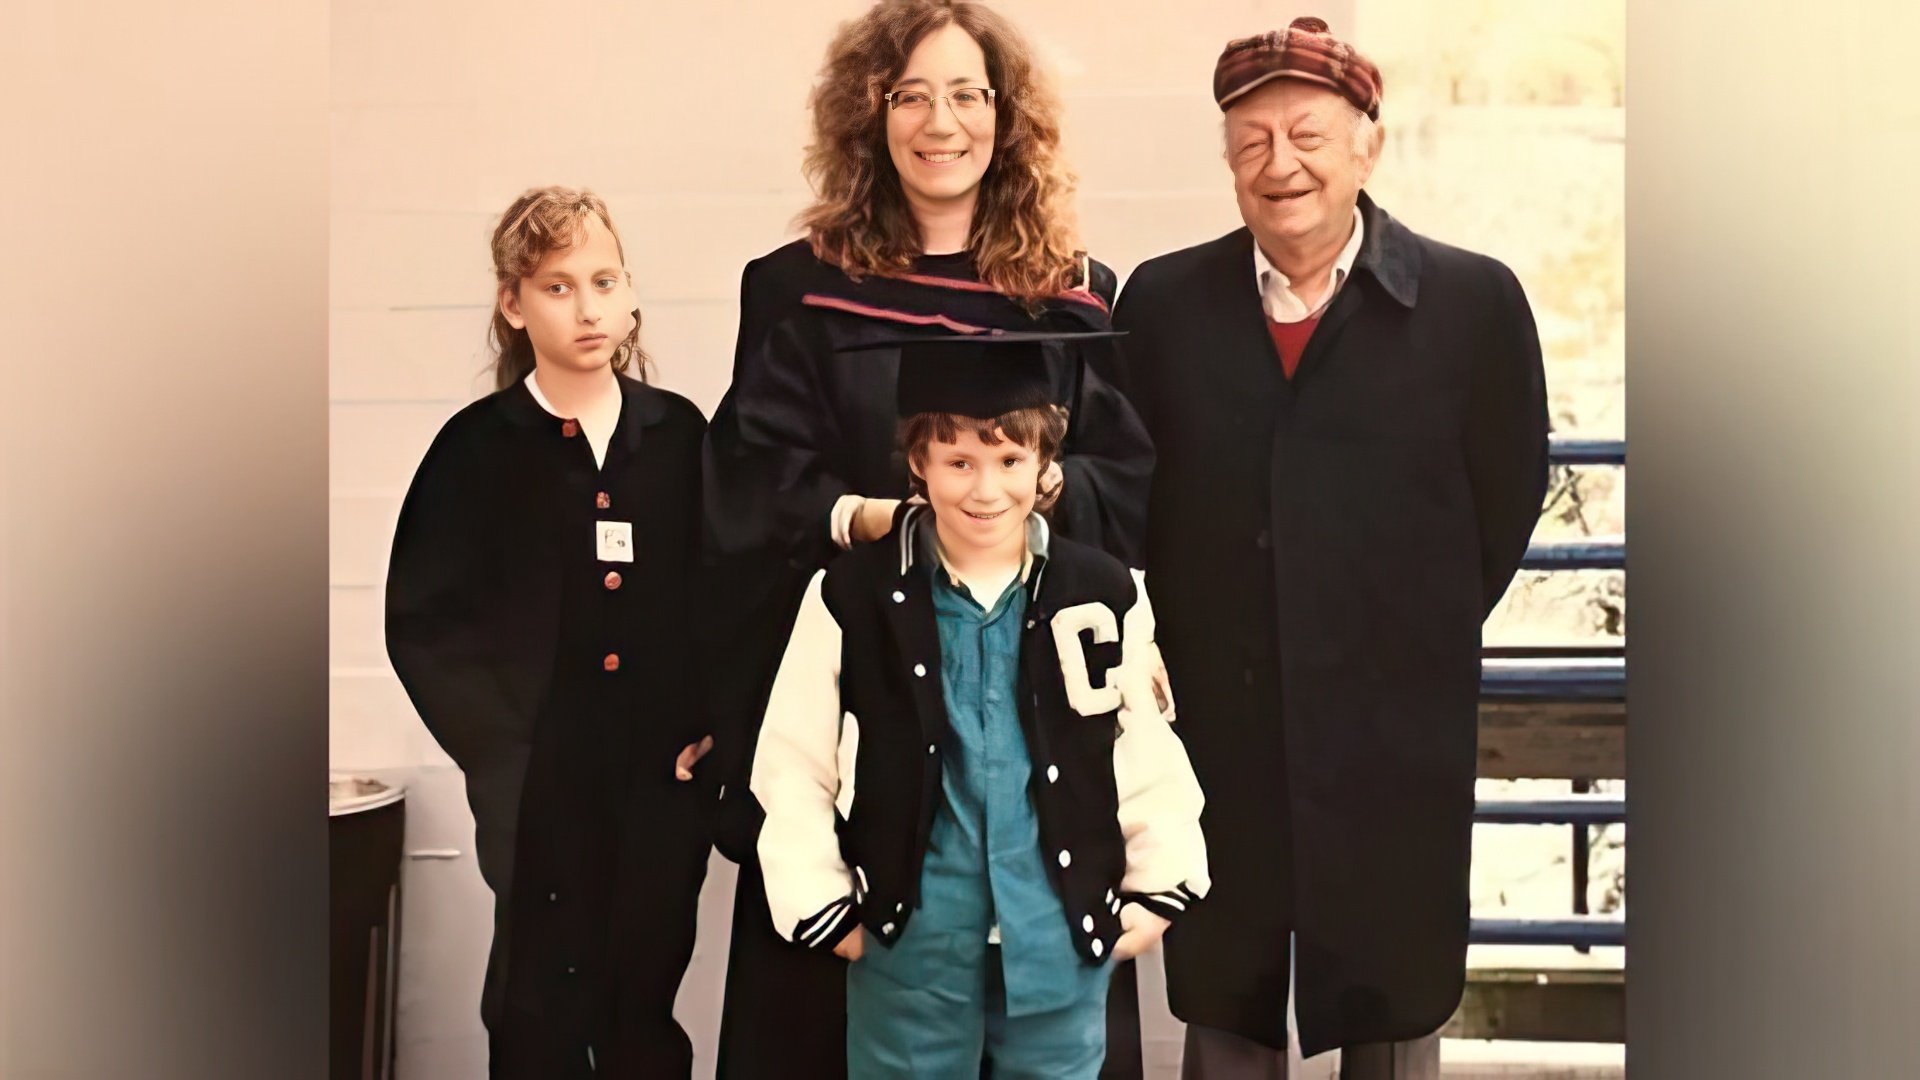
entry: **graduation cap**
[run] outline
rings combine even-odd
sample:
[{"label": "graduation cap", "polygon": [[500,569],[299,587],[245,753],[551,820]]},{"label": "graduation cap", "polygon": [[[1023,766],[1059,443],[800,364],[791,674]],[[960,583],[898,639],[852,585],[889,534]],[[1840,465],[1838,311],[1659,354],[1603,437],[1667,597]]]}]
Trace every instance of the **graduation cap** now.
[{"label": "graduation cap", "polygon": [[901,417],[927,412],[939,412],[989,420],[1022,408],[1058,404],[1045,361],[1045,343],[1111,339],[1125,336],[1125,331],[990,331],[978,333],[904,334],[850,344],[843,350],[894,347],[901,349],[896,407]]}]

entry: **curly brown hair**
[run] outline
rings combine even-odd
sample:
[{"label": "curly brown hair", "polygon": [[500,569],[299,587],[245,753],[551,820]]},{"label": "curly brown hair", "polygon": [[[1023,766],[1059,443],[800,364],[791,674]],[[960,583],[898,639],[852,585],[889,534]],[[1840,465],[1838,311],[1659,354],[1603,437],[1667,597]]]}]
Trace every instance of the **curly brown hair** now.
[{"label": "curly brown hair", "polygon": [[[926,498],[926,484],[916,471],[926,467],[932,442],[954,443],[962,431],[969,431],[989,446],[1008,440],[1035,452],[1038,458],[1042,479],[1048,467],[1059,458],[1069,424],[1069,412],[1065,407],[1050,405],[1017,409],[990,420],[948,413],[926,412],[903,417],[898,424],[898,443],[914,468],[909,470],[911,493]],[[1058,500],[1062,484],[1039,493],[1033,512],[1047,514]]]},{"label": "curly brown hair", "polygon": [[[535,367],[535,356],[527,330],[513,327],[501,309],[500,296],[509,290],[518,291],[521,279],[533,274],[548,253],[569,248],[578,241],[587,216],[597,216],[612,236],[624,266],[624,248],[605,202],[590,190],[554,186],[528,189],[503,213],[492,236],[491,249],[497,290],[488,339],[495,354],[494,371],[496,389],[506,389],[527,376]],[[645,383],[649,358],[639,345],[640,312],[634,308],[634,328],[615,351],[610,363],[614,371],[630,374]]]},{"label": "curly brown hair", "polygon": [[921,238],[887,149],[884,95],[901,75],[914,48],[930,33],[957,23],[982,47],[995,97],[996,121],[992,159],[984,175],[966,246],[984,283],[1029,303],[1079,285],[1081,253],[1077,251],[1071,201],[1075,180],[1059,156],[1059,101],[1022,37],[1002,16],[976,0],[881,0],[865,14],[843,24],[830,45],[820,81],[811,95],[814,135],[803,165],[818,198],[798,219],[817,257],[854,275],[905,273],[922,250]]}]

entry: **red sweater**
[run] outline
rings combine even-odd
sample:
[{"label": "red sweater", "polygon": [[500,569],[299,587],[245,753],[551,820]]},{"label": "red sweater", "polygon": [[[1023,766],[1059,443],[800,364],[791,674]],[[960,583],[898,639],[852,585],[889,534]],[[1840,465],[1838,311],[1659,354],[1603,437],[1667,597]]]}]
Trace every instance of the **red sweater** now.
[{"label": "red sweater", "polygon": [[1282,323],[1267,319],[1268,329],[1281,358],[1284,376],[1291,380],[1312,334],[1321,316],[1316,314],[1298,322]]}]

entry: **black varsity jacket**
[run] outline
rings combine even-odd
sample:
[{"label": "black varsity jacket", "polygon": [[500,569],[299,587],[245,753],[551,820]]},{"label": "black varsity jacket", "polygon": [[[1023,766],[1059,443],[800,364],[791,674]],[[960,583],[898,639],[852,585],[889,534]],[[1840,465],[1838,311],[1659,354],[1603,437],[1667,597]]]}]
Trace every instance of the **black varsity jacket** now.
[{"label": "black varsity jacket", "polygon": [[[750,784],[766,816],[757,845],[773,922],[781,935],[811,947],[832,948],[858,924],[887,945],[901,936],[918,906],[921,865],[941,791],[942,737],[947,727],[936,620],[918,532],[934,528],[930,509],[903,507],[890,539],[848,550],[812,579],[780,665],[755,753]],[[1199,820],[1203,797],[1181,744],[1155,705],[1152,690],[1152,612],[1137,578],[1119,561],[1095,548],[1047,535],[1044,519],[1034,519],[1039,537],[1021,640],[1018,712],[1033,770],[1030,789],[1049,872],[1082,959],[1099,964],[1121,932],[1120,911],[1129,901],[1173,919],[1210,887]]]}]

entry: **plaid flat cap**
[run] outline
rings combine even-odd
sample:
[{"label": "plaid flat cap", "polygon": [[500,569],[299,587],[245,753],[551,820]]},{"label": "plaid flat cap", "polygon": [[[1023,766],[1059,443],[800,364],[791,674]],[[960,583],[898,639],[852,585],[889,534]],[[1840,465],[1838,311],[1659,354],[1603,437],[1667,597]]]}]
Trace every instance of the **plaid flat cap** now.
[{"label": "plaid flat cap", "polygon": [[1217,61],[1213,82],[1214,98],[1223,111],[1240,96],[1276,78],[1291,78],[1312,82],[1336,91],[1372,119],[1378,120],[1381,92],[1381,76],[1374,64],[1345,43],[1331,36],[1327,22],[1311,16],[1294,19],[1284,31],[1274,31],[1229,42]]}]

